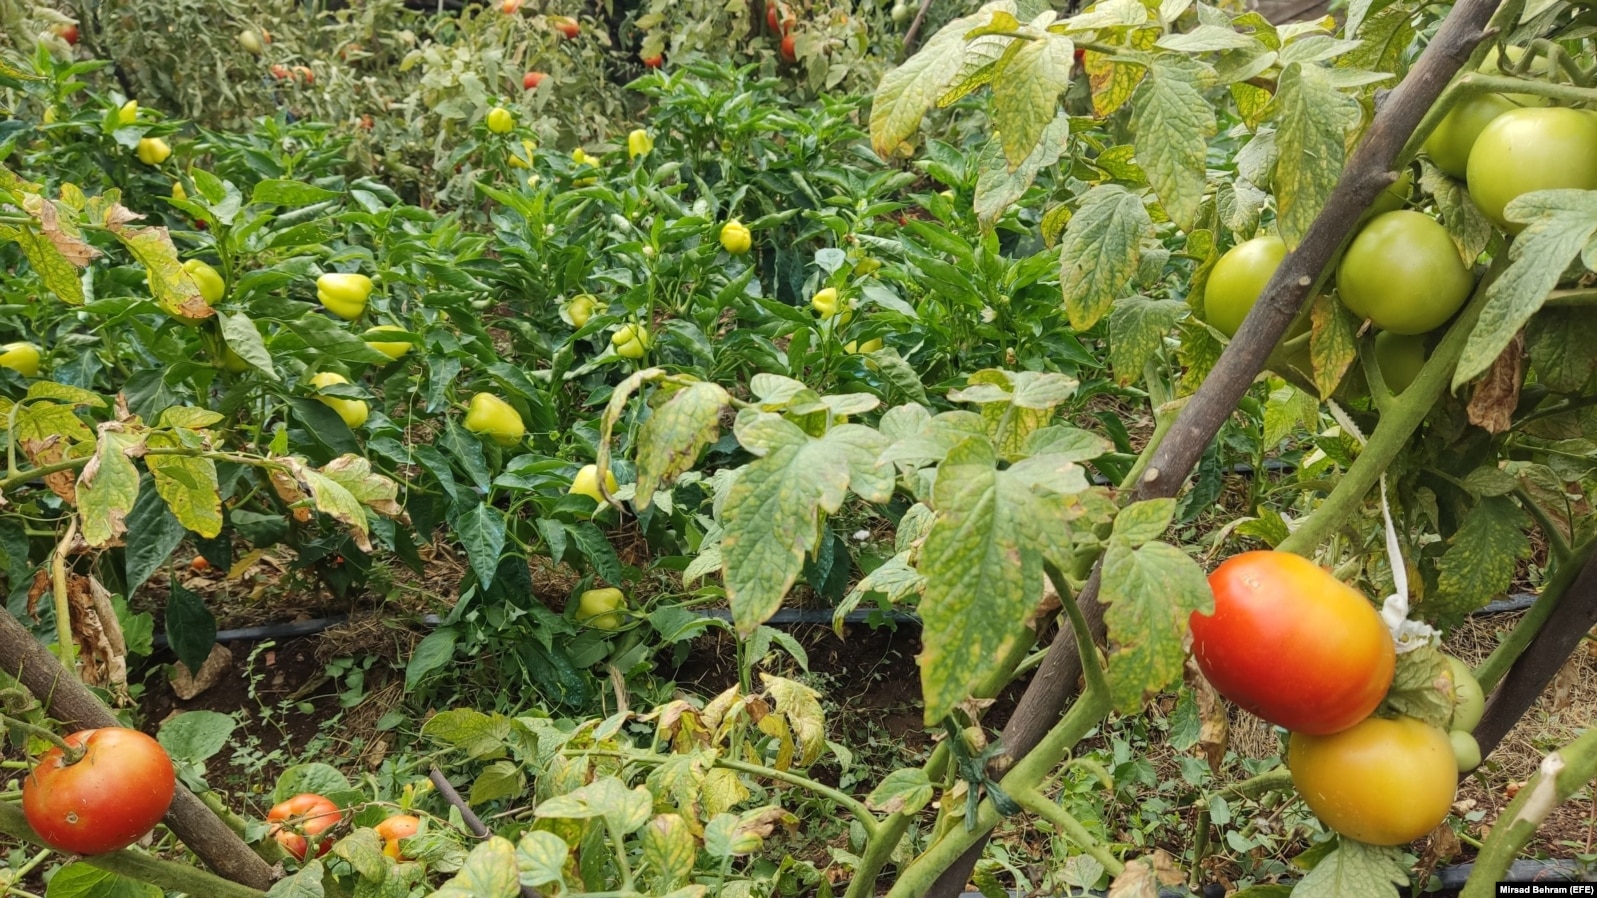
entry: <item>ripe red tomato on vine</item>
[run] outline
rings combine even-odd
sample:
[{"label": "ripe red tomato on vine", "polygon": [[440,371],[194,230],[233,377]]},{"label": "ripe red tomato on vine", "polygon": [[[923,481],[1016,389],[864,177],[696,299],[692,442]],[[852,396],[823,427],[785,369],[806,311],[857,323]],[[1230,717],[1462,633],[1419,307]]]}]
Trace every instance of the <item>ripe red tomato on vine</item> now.
[{"label": "ripe red tomato on vine", "polygon": [[1361,594],[1309,560],[1288,552],[1252,551],[1227,559],[1208,577],[1215,601],[1213,614],[1194,613],[1190,619],[1194,657],[1205,677],[1228,699],[1269,722],[1307,735],[1326,735],[1350,728],[1367,718],[1386,696],[1395,671],[1395,644],[1375,607]]},{"label": "ripe red tomato on vine", "polygon": [[[342,820],[341,812],[330,799],[315,793],[302,793],[272,807],[265,820],[275,824],[268,834],[299,861],[305,860],[309,846],[308,837],[318,836]],[[330,849],[332,839],[320,841],[317,853],[318,858]]]},{"label": "ripe red tomato on vine", "polygon": [[127,847],[151,831],[167,811],[175,791],[175,773],[169,757],[157,741],[138,730],[112,727],[79,731],[64,738],[67,746],[84,749],[81,759],[69,764],[60,746],[46,751],[30,774],[23,780],[22,805],[25,818],[42,840],[56,850],[83,855],[103,854]]}]

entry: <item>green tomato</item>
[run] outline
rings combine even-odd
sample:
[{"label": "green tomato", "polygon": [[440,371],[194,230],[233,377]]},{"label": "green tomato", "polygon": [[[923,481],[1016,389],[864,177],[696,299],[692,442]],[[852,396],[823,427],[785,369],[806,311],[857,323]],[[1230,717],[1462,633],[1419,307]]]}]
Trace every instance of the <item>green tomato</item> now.
[{"label": "green tomato", "polygon": [[[1502,64],[1498,47],[1493,46],[1483,58],[1477,71],[1489,75],[1514,77],[1506,69],[1517,65],[1526,53],[1526,49],[1516,46],[1504,46],[1509,61],[1506,66]],[[1535,106],[1544,107],[1553,104],[1550,98],[1533,94],[1512,93],[1505,96],[1518,106]],[[1551,72],[1551,60],[1545,55],[1538,55],[1525,74],[1539,80],[1545,80]]]},{"label": "green tomato", "polygon": [[1257,237],[1232,247],[1216,263],[1205,286],[1204,309],[1208,323],[1228,337],[1233,336],[1287,253],[1283,239],[1274,235]]},{"label": "green tomato", "polygon": [[1343,303],[1361,318],[1367,318],[1382,330],[1409,335],[1425,333],[1442,325],[1458,311],[1469,295],[1475,281],[1445,228],[1429,217],[1414,211],[1395,211],[1373,218],[1350,243],[1337,269],[1337,287]]},{"label": "green tomato", "polygon": [[1452,678],[1455,702],[1450,729],[1472,732],[1478,725],[1484,713],[1485,697],[1482,688],[1470,669],[1463,661],[1451,656],[1446,656]]},{"label": "green tomato", "polygon": [[1424,151],[1438,168],[1451,177],[1463,179],[1466,175],[1470,151],[1482,130],[1496,117],[1518,107],[1507,98],[1497,94],[1484,94],[1472,98],[1458,104],[1451,109],[1424,143]]},{"label": "green tomato", "polygon": [[1405,167],[1396,181],[1382,192],[1370,206],[1371,217],[1402,209],[1407,205],[1412,190],[1413,180],[1413,171],[1411,167]]},{"label": "green tomato", "polygon": [[1375,359],[1389,392],[1395,395],[1402,393],[1415,379],[1426,361],[1426,339],[1424,335],[1405,335],[1382,331],[1377,334],[1374,341]]},{"label": "green tomato", "polygon": [[1529,192],[1554,189],[1597,190],[1597,117],[1587,111],[1565,108],[1528,107],[1506,111],[1483,127],[1470,152],[1467,170],[1469,193],[1482,212],[1508,234],[1518,234],[1527,225],[1507,220],[1504,209],[1514,199]]},{"label": "green tomato", "polygon": [[1448,737],[1454,754],[1458,773],[1466,773],[1473,770],[1479,766],[1482,760],[1482,754],[1478,742],[1470,732],[1459,730],[1449,731]]}]

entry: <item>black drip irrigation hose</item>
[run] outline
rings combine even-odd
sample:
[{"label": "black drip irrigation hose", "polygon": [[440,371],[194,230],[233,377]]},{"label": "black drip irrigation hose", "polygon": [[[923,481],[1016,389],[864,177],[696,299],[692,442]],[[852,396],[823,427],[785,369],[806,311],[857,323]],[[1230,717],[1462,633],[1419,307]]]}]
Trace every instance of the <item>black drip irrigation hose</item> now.
[{"label": "black drip irrigation hose", "polygon": [[[319,633],[348,620],[347,615],[334,615],[329,617],[218,631],[214,640],[219,643],[239,641],[250,642],[272,639],[305,637]],[[831,609],[780,609],[765,623],[776,626],[831,626],[835,617]],[[849,611],[842,616],[845,625],[879,624],[885,621],[895,625],[920,627],[920,617],[912,611]],[[1533,594],[1516,594],[1489,604],[1474,612],[1472,616],[1484,616],[1526,610],[1538,597]],[[731,613],[727,608],[693,612],[699,617],[731,621]],[[441,625],[444,618],[429,613],[420,619],[422,626],[431,629]],[[152,638],[155,648],[162,648],[169,644],[165,633],[158,633]]]}]

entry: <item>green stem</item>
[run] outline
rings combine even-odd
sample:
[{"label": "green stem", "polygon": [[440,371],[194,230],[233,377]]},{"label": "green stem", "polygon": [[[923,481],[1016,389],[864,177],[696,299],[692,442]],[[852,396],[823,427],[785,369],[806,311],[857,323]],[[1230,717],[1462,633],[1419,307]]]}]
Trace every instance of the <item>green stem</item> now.
[{"label": "green stem", "polygon": [[[1016,764],[1002,779],[1000,786],[1010,796],[1024,789],[1035,789],[1051,769],[1059,763],[1073,746],[1102,721],[1112,708],[1108,693],[1087,689],[1036,747]],[[887,898],[912,898],[926,894],[938,877],[972,846],[985,837],[1001,817],[989,798],[981,802],[973,826],[955,827],[948,831],[907,867],[889,892]]]},{"label": "green stem", "polygon": [[1528,646],[1557,606],[1563,595],[1578,577],[1597,545],[1597,539],[1591,539],[1571,549],[1567,560],[1561,562],[1545,584],[1540,595],[1525,615],[1474,673],[1484,692],[1490,694]]},{"label": "green stem", "polygon": [[1542,507],[1534,500],[1523,486],[1516,486],[1513,491],[1523,507],[1537,522],[1549,544],[1549,553],[1560,563],[1565,563],[1569,560],[1570,547],[1556,524]]},{"label": "green stem", "polygon": [[1489,286],[1507,263],[1507,252],[1498,255],[1466,306],[1414,380],[1382,418],[1359,455],[1330,494],[1276,549],[1303,555],[1311,554],[1361,506],[1367,494],[1402,451],[1445,392],[1468,338],[1484,305]]},{"label": "green stem", "polygon": [[[264,898],[265,893],[222,878],[206,871],[186,864],[157,859],[136,851],[125,849],[116,852],[82,858],[81,862],[138,881],[153,884],[165,890],[181,892],[191,895],[204,895],[208,898]],[[42,847],[47,847],[28,825],[20,809],[11,804],[0,804],[0,831],[14,838]]]},{"label": "green stem", "polygon": [[1570,307],[1581,307],[1593,305],[1597,305],[1597,289],[1568,289],[1566,290],[1556,290],[1549,294],[1543,305],[1553,307],[1561,306]]},{"label": "green stem", "polygon": [[1119,877],[1125,866],[1108,850],[1096,841],[1077,820],[1055,801],[1033,789],[1022,789],[1010,794],[1015,801],[1045,819],[1089,855],[1098,860],[1109,874]]},{"label": "green stem", "polygon": [[56,631],[63,665],[72,676],[77,676],[76,648],[71,619],[67,584],[66,557],[78,530],[78,516],[70,516],[65,534],[52,553],[51,572]]},{"label": "green stem", "polygon": [[1539,771],[1520,791],[1494,824],[1476,859],[1474,868],[1461,894],[1461,898],[1489,898],[1497,894],[1495,882],[1504,879],[1514,859],[1534,835],[1549,813],[1585,787],[1597,774],[1597,730],[1589,730],[1571,743],[1545,758]]},{"label": "green stem", "polygon": [[628,852],[624,837],[607,819],[605,825],[612,842],[613,853],[621,878],[621,891],[630,891],[634,890],[634,879],[627,856]]},{"label": "green stem", "polygon": [[[86,752],[84,748],[71,746],[58,734],[52,730],[0,713],[0,729],[13,729],[46,741],[62,751],[65,762],[69,766],[78,762]],[[30,769],[26,762],[19,762],[20,769]]]}]

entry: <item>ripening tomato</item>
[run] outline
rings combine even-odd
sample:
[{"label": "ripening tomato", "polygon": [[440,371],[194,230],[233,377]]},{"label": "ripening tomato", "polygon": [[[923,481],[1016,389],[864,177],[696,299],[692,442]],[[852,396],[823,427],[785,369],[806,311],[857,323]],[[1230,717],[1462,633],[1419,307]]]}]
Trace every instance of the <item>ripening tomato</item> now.
[{"label": "ripening tomato", "polygon": [[1393,679],[1396,651],[1389,631],[1367,598],[1307,559],[1287,552],[1251,551],[1226,559],[1208,578],[1215,598],[1213,615],[1192,614],[1193,655],[1205,677],[1228,699],[1267,721],[1306,734],[1320,735],[1338,732],[1362,721],[1381,703]]},{"label": "ripening tomato", "polygon": [[787,33],[783,35],[780,44],[780,54],[783,60],[791,64],[797,62],[796,49],[796,41],[792,33]]},{"label": "ripening tomato", "polygon": [[574,17],[557,15],[548,17],[549,24],[553,27],[567,40],[574,39],[580,34],[580,25]]},{"label": "ripening tomato", "polygon": [[657,69],[661,67],[663,63],[663,56],[658,53],[653,55],[640,57],[642,63],[645,67]]},{"label": "ripening tomato", "polygon": [[1386,846],[1406,844],[1429,833],[1447,817],[1456,793],[1458,766],[1447,732],[1414,719],[1370,717],[1352,728],[1331,735],[1315,736],[1294,732],[1290,738],[1287,761],[1295,787],[1308,806],[1325,825],[1344,836],[1366,844]]},{"label": "ripening tomato", "polygon": [[1505,97],[1495,94],[1483,94],[1460,102],[1449,111],[1423,145],[1424,150],[1436,166],[1451,177],[1463,179],[1466,175],[1470,152],[1481,131],[1498,116],[1518,107]]},{"label": "ripening tomato", "polygon": [[1474,278],[1445,228],[1427,215],[1406,210],[1387,213],[1370,220],[1349,245],[1337,269],[1337,290],[1346,307],[1383,330],[1409,335],[1426,333],[1446,323],[1464,303],[1473,288]]},{"label": "ripening tomato", "polygon": [[[299,861],[304,861],[309,847],[307,836],[316,837],[341,821],[341,812],[330,799],[315,793],[302,793],[272,807],[266,818],[267,822],[275,824],[269,832],[270,836]],[[318,858],[331,848],[332,839],[320,841],[317,852]]]},{"label": "ripening tomato", "polygon": [[167,811],[175,791],[175,773],[169,757],[156,740],[137,730],[112,727],[79,731],[64,738],[67,745],[85,749],[80,761],[67,766],[62,750],[55,746],[44,753],[31,773],[23,780],[22,805],[25,819],[43,841],[59,851],[83,855],[103,854],[127,847],[151,831]]},{"label": "ripening tomato", "polygon": [[1279,236],[1269,235],[1257,237],[1236,245],[1221,256],[1212,269],[1204,291],[1204,306],[1207,322],[1228,337],[1233,336],[1286,255],[1287,248]]},{"label": "ripening tomato", "polygon": [[537,71],[531,71],[524,74],[522,82],[524,90],[531,90],[537,88],[547,77],[545,73]]},{"label": "ripening tomato", "polygon": [[402,840],[414,836],[420,828],[420,819],[412,815],[400,814],[385,819],[375,827],[375,831],[384,841],[383,853],[396,860],[405,860],[401,845]]},{"label": "ripening tomato", "polygon": [[1587,111],[1560,107],[1552,108],[1528,107],[1510,110],[1490,121],[1481,131],[1470,152],[1466,174],[1470,196],[1485,215],[1508,234],[1519,234],[1527,225],[1506,220],[1505,208],[1511,200],[1533,191],[1558,189],[1597,190],[1597,116]]}]

